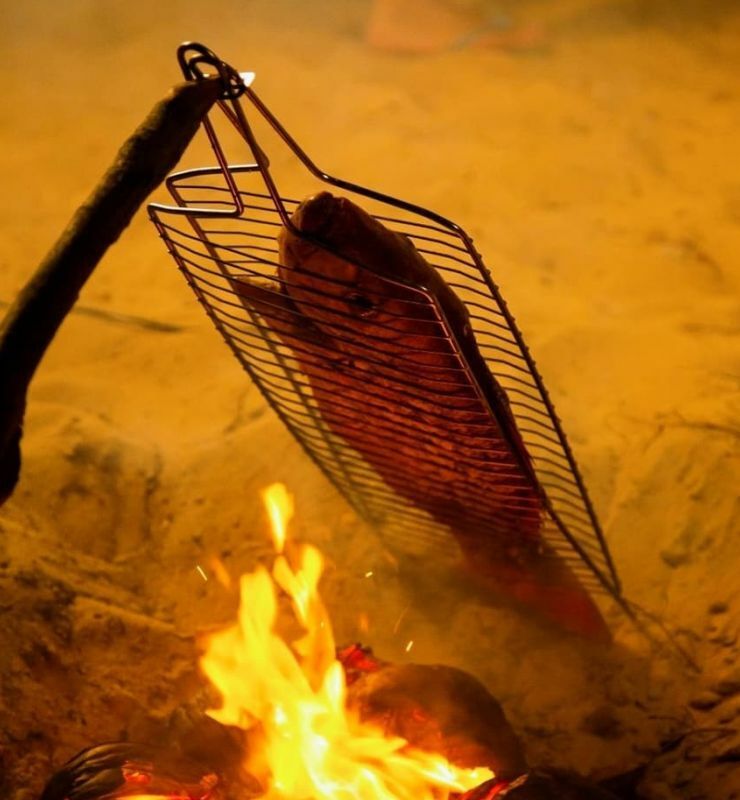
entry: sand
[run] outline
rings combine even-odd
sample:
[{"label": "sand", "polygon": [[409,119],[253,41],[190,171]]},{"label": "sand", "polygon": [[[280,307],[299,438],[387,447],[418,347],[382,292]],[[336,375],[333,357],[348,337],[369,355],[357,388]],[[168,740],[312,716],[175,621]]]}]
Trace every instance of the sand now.
[{"label": "sand", "polygon": [[[276,479],[289,484],[299,509],[295,533],[322,546],[330,560],[324,587],[341,641],[361,637],[387,659],[458,665],[478,675],[500,701],[534,764],[550,763],[604,775],[650,762],[640,795],[647,798],[740,797],[737,757],[740,704],[739,466],[740,389],[740,166],[736,141],[740,123],[740,12],[730,4],[548,0],[520,4],[518,13],[548,31],[542,51],[516,54],[470,49],[419,58],[372,51],[363,41],[366,0],[211,2],[32,1],[4,7],[5,94],[0,125],[2,263],[0,300],[10,301],[109,163],[122,141],[178,77],[173,50],[182,39],[200,39],[242,69],[256,70],[258,91],[307,150],[329,171],[441,212],[470,231],[521,325],[565,425],[606,532],[628,598],[653,611],[703,670],[695,675],[681,660],[650,647],[621,614],[604,606],[616,638],[613,648],[591,647],[508,610],[407,582],[381,540],[363,525],[291,440],[223,345],[141,213],[98,268],[79,300],[86,307],[152,319],[175,329],[164,332],[78,313],[69,317],[43,362],[29,394],[21,483],[0,518],[0,790],[14,800],[32,799],[52,770],[85,745],[110,739],[162,737],[172,711],[203,692],[196,659],[203,633],[233,617],[237,597],[212,578],[215,557],[235,576],[269,557],[270,547],[257,491]],[[187,163],[206,163],[207,149],[198,143]],[[359,631],[360,610],[370,617],[369,632]]]}]

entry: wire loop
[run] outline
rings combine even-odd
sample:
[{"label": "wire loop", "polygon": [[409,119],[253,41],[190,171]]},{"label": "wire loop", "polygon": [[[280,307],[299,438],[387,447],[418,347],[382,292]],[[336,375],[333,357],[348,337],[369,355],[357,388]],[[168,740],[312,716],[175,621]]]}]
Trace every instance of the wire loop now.
[{"label": "wire loop", "polygon": [[203,67],[211,67],[217,72],[221,80],[223,88],[222,100],[236,100],[245,92],[246,87],[238,71],[218,57],[213,51],[198,42],[186,42],[178,47],[177,56],[179,64],[184,75],[187,80],[202,80],[213,74],[205,71]]}]

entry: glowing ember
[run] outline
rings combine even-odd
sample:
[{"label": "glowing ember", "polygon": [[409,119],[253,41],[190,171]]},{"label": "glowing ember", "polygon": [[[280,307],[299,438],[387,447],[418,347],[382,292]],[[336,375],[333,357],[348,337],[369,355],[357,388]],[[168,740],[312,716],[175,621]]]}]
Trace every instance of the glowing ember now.
[{"label": "glowing ember", "polygon": [[[493,776],[488,769],[465,770],[450,765],[443,757],[415,750],[401,738],[387,738],[377,729],[360,721],[346,706],[346,682],[341,664],[335,658],[335,647],[330,621],[317,590],[323,566],[319,551],[306,545],[291,549],[291,558],[278,554],[271,574],[263,567],[241,578],[241,602],[237,624],[213,636],[201,663],[205,673],[222,695],[222,708],[209,712],[216,721],[250,730],[250,741],[260,743],[250,754],[247,767],[263,784],[266,797],[304,800],[444,800],[452,792],[465,792]],[[283,552],[287,525],[293,511],[292,499],[281,484],[265,490],[263,496],[273,527],[277,552]],[[289,597],[294,615],[305,632],[301,638],[289,644],[275,633],[278,609],[278,587]]]}]

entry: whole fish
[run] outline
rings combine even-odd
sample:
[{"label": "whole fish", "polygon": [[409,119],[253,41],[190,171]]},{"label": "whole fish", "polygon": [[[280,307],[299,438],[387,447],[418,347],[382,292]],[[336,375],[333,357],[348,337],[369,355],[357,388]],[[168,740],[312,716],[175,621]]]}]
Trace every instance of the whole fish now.
[{"label": "whole fish", "polygon": [[349,200],[323,192],[302,202],[280,233],[277,281],[267,285],[240,276],[231,283],[246,306],[257,313],[291,350],[308,380],[321,416],[332,431],[355,449],[389,487],[451,530],[474,577],[487,588],[539,611],[569,630],[604,638],[609,632],[596,606],[566,564],[547,548],[540,535],[545,513],[541,491],[506,397],[478,349],[465,305],[405,236],[391,230]]}]

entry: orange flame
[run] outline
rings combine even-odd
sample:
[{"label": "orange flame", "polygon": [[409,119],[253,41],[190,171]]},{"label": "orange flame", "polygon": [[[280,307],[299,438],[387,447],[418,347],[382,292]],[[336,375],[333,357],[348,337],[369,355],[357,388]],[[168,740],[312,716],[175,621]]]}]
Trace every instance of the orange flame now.
[{"label": "orange flame", "polygon": [[[317,590],[323,567],[321,554],[308,544],[291,550],[293,564],[283,555],[277,555],[271,574],[263,566],[241,578],[241,603],[236,624],[212,637],[200,666],[222,696],[222,708],[208,712],[218,722],[260,732],[260,752],[250,754],[248,768],[263,783],[267,799],[358,800],[444,800],[450,792],[465,792],[493,776],[489,769],[460,769],[448,763],[443,757],[415,750],[400,738],[389,738],[346,709],[346,686],[343,668],[335,658],[335,645],[329,617]],[[276,484],[262,494],[273,524],[276,549],[282,553],[293,504],[284,486]],[[278,611],[278,587],[289,597],[294,615],[305,634],[290,645],[275,633]]]},{"label": "orange flame", "polygon": [[293,497],[288,493],[284,483],[275,483],[266,488],[261,493],[271,524],[271,529],[276,551],[282,554],[287,533],[287,527],[293,517],[294,511]]}]

